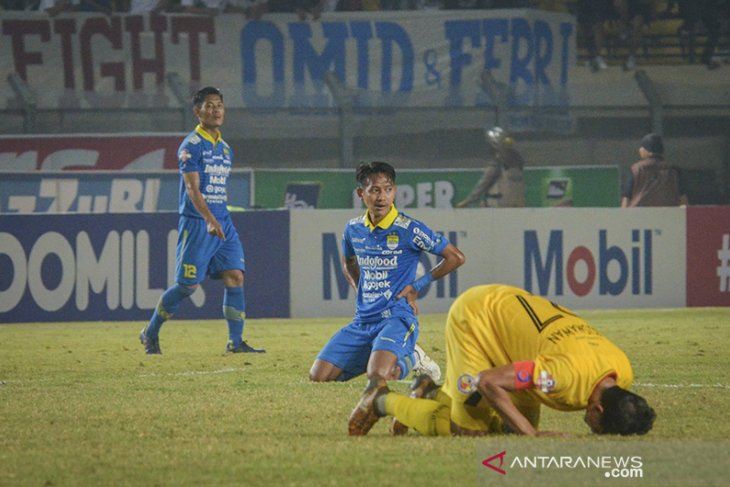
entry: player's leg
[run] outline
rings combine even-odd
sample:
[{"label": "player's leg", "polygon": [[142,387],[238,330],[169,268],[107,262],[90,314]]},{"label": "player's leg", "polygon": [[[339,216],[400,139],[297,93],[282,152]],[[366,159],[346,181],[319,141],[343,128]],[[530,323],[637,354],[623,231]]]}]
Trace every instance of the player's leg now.
[{"label": "player's leg", "polygon": [[450,421],[450,412],[451,400],[433,380],[430,376],[425,374],[416,377],[410,387],[411,392],[408,397],[394,394],[390,394],[378,402],[377,406],[379,410],[393,416],[393,422],[391,426],[391,433],[395,435],[402,435],[407,433],[409,427],[414,428],[419,433],[430,436],[451,436]]},{"label": "player's leg", "polygon": [[378,377],[386,380],[405,379],[415,365],[417,360],[415,352],[415,347],[418,336],[418,323],[415,317],[394,317],[381,321],[380,330],[374,338],[372,344],[372,352],[368,361],[367,372],[369,379]]},{"label": "player's leg", "polygon": [[312,366],[309,373],[310,379],[315,382],[346,381],[364,373],[371,353],[372,332],[366,325],[351,323],[332,336],[319,353]]},{"label": "player's leg", "polygon": [[176,283],[165,291],[158,302],[149,323],[140,333],[140,339],[147,354],[160,354],[159,337],[160,329],[165,322],[173,317],[183,300],[192,295],[200,281],[204,278],[207,268],[207,263],[214,248],[210,248],[210,240],[204,220],[181,217],[178,226],[178,239],[176,251]]},{"label": "player's leg", "polygon": [[452,399],[450,411],[452,427],[452,433],[459,435],[481,435],[501,431],[501,418],[480,395],[475,386],[475,379],[482,370],[493,368],[493,364],[485,352],[479,345],[479,340],[473,334],[471,324],[474,318],[470,307],[471,297],[464,294],[453,303],[447,318],[445,331],[446,353],[446,372],[442,391]]},{"label": "player's leg", "polygon": [[244,250],[237,232],[230,218],[224,218],[220,221],[226,237],[212,257],[209,265],[208,274],[214,278],[221,277],[224,283],[223,314],[227,324],[229,337],[226,349],[226,353],[264,353],[264,349],[252,347],[243,340],[246,312],[244,287],[245,263]]},{"label": "player's leg", "polygon": [[371,328],[379,331],[372,339],[372,349],[367,366],[367,375],[370,380],[358,403],[352,412],[348,420],[348,431],[350,435],[365,435],[384,414],[375,413],[375,402],[376,398],[389,392],[385,381],[395,379],[402,379],[406,377],[415,363],[414,347],[418,336],[418,323],[414,316],[409,317],[394,317],[384,320]]}]

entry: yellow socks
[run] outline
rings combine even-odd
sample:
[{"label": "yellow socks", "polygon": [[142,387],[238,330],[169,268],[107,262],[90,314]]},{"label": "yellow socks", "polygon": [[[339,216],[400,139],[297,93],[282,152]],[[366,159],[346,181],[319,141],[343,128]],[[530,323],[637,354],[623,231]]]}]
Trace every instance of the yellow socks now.
[{"label": "yellow socks", "polygon": [[403,424],[412,428],[423,435],[432,436],[451,436],[450,419],[450,407],[446,404],[435,400],[410,398],[396,393],[388,393],[385,398],[385,410],[387,414],[394,416]]}]

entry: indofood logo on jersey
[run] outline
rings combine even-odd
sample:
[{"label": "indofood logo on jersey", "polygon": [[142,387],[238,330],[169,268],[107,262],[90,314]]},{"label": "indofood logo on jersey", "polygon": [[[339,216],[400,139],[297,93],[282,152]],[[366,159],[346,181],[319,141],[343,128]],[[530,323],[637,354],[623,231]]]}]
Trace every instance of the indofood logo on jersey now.
[{"label": "indofood logo on jersey", "polygon": [[[524,231],[524,286],[528,291],[546,295],[552,287],[556,295],[563,295],[565,283],[574,296],[585,296],[594,291],[597,283],[597,295],[619,295],[628,289],[632,295],[651,295],[653,291],[653,243],[654,229],[632,229],[622,235],[615,231],[601,229],[595,234],[581,234],[581,241],[589,245],[593,243],[592,249],[584,245],[578,245],[572,248],[566,248],[564,230],[551,230],[547,236],[535,230]],[[630,239],[630,245],[617,244],[614,240],[626,241]]]},{"label": "indofood logo on jersey", "polygon": [[373,268],[377,268],[386,269],[393,268],[397,267],[398,263],[398,255],[390,257],[372,256],[357,256],[358,265],[362,268],[366,267]]}]

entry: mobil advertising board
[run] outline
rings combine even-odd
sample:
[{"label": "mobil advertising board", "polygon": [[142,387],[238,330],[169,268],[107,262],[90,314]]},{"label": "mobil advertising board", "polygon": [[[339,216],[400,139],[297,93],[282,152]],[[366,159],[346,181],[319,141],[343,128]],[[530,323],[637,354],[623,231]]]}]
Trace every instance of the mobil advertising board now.
[{"label": "mobil advertising board", "polygon": [[[178,234],[178,215],[174,213],[142,213],[138,214],[63,215],[6,215],[0,218],[0,323],[83,321],[147,321],[162,292],[175,281],[175,251]],[[288,286],[281,286],[288,278],[288,212],[241,212],[233,215],[234,224],[241,229],[240,235],[246,251],[247,282],[256,284],[246,287],[247,313],[250,317],[285,317],[289,315]],[[221,281],[206,280],[176,314],[182,319],[221,319],[223,289]],[[261,236],[277,236],[264,245],[257,243]]]},{"label": "mobil advertising board", "polygon": [[[454,273],[424,289],[419,297],[421,313],[445,312],[458,294],[472,286],[485,283],[504,283],[522,287],[576,309],[596,308],[675,307],[685,305],[685,211],[679,208],[645,209],[641,211],[623,211],[616,209],[564,209],[522,209],[491,211],[479,209],[455,210],[409,209],[408,215],[426,222],[431,228],[444,234],[465,253],[468,262]],[[346,222],[358,213],[353,210],[296,211],[291,223],[291,311],[293,317],[350,315],[354,309],[354,293],[342,276],[340,239]],[[430,269],[438,260],[429,254],[422,259],[420,272]]]}]

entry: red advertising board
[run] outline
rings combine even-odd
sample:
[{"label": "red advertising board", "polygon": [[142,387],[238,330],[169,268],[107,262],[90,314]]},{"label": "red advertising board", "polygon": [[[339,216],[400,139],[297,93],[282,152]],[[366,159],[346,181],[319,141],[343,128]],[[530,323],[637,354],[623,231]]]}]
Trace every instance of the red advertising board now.
[{"label": "red advertising board", "polygon": [[122,169],[138,171],[170,169],[178,170],[176,152],[185,134],[131,135],[118,136],[111,134],[99,134],[101,135],[23,136],[0,137],[0,171],[27,171],[88,170],[92,169],[109,170],[118,170]]},{"label": "red advertising board", "polygon": [[689,207],[687,213],[687,306],[730,306],[730,207]]}]

